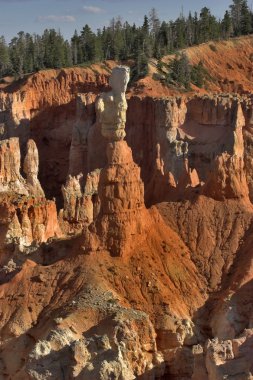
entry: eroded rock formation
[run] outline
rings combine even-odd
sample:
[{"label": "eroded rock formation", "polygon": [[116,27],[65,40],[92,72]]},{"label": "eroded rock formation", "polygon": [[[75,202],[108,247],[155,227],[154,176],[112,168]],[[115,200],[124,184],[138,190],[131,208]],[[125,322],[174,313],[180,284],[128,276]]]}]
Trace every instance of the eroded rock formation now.
[{"label": "eroded rock formation", "polygon": [[34,141],[32,140],[28,140],[27,145],[27,152],[25,157],[24,160],[23,170],[26,176],[26,185],[29,189],[29,193],[38,197],[45,197],[44,191],[43,191],[39,181],[38,179],[39,167],[39,157],[37,147]]},{"label": "eroded rock formation", "polygon": [[124,139],[126,135],[125,130],[126,117],[127,103],[126,99],[125,94],[130,77],[130,69],[125,66],[120,66],[112,69],[112,74],[109,81],[112,91],[108,93],[103,93],[98,99],[96,105],[98,122],[100,123],[102,135],[110,141],[120,141]]},{"label": "eroded rock formation", "polygon": [[0,142],[1,167],[0,179],[1,189],[0,187],[1,192],[15,192],[15,193],[28,195],[28,191],[25,186],[25,182],[20,173],[21,161],[20,153],[19,142],[18,138],[12,138],[9,140],[4,140]]},{"label": "eroded rock formation", "polygon": [[107,149],[107,166],[101,170],[98,189],[98,194],[101,204],[99,213],[93,224],[90,226],[88,234],[89,245],[91,250],[101,250],[101,248],[109,250],[113,256],[122,256],[124,252],[131,251],[131,244],[133,241],[144,233],[143,225],[144,199],[144,187],[140,177],[140,170],[133,161],[131,150],[124,140],[125,134],[125,126],[127,105],[125,97],[125,93],[129,79],[129,67],[120,66],[113,69],[110,83],[112,87],[112,92],[100,96],[97,101],[97,116],[98,122],[101,126],[101,133],[108,140]]},{"label": "eroded rock formation", "polygon": [[0,181],[1,185],[0,192],[2,218],[1,220],[2,230],[0,248],[4,251],[8,245],[13,244],[22,252],[29,251],[32,245],[38,245],[52,237],[60,236],[61,234],[58,222],[56,206],[54,201],[46,200],[38,178],[39,164],[38,150],[34,141],[30,139],[27,144],[27,152],[24,160],[23,169],[26,179],[20,174],[21,166],[21,158],[19,142],[19,138],[10,138],[12,139],[0,141],[0,158],[1,166]]},{"label": "eroded rock formation", "polygon": [[[107,83],[111,66],[107,64],[106,68],[84,69],[70,69],[35,74],[28,78],[23,88],[14,91],[8,90],[0,94],[0,196],[0,310],[0,378],[29,379],[76,378],[81,379],[159,379],[163,376],[179,380],[251,379],[252,375],[252,234],[253,230],[252,187],[253,160],[252,99],[250,95],[213,95],[161,98],[125,95],[129,74],[125,67],[114,68],[109,90]],[[57,214],[55,201],[46,199],[43,192],[55,197],[60,210]],[[95,105],[95,97],[105,88],[109,91],[99,96]]]},{"label": "eroded rock formation", "polygon": [[64,202],[64,207],[61,213],[62,220],[64,225],[63,228],[67,233],[81,231],[84,226],[88,226],[95,218],[99,211],[100,205],[100,201],[98,197],[98,184],[100,176],[100,171],[99,169],[90,173],[86,177],[85,186],[83,176],[82,174],[74,176],[69,175],[65,186],[62,186],[62,191]]},{"label": "eroded rock formation", "polygon": [[140,169],[133,161],[131,149],[127,145],[125,141],[109,142],[107,147],[108,165],[101,170],[98,188],[98,195],[101,203],[99,213],[93,224],[89,228],[89,249],[94,250],[106,249],[110,251],[113,256],[122,256],[123,252],[127,252],[131,251],[133,241],[144,234],[144,227],[145,221],[144,190],[143,183],[140,178]]}]

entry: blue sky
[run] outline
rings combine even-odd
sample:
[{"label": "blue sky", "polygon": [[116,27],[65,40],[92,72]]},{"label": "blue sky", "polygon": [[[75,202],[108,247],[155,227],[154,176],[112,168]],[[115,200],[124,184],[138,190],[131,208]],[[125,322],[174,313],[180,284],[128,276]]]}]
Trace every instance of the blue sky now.
[{"label": "blue sky", "polygon": [[120,15],[123,20],[127,20],[131,23],[141,24],[143,20],[143,16],[153,7],[157,9],[160,19],[167,21],[171,19],[175,19],[183,9],[184,14],[188,14],[189,10],[198,11],[204,6],[210,8],[213,14],[218,17],[222,17],[225,11],[231,3],[231,0],[178,0],[180,1],[171,0],[89,0],[0,0],[0,35],[4,35],[8,42],[16,33],[20,31],[41,33],[46,28],[51,28],[60,29],[63,35],[69,39],[76,28],[79,32],[87,22],[94,30],[108,24],[111,19]]}]

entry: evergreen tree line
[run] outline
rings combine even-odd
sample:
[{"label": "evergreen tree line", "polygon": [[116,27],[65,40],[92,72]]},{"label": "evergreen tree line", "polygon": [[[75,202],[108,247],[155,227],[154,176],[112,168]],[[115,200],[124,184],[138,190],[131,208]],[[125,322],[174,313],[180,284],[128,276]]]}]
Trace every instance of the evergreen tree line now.
[{"label": "evergreen tree line", "polygon": [[154,57],[158,59],[177,50],[213,40],[226,39],[236,36],[246,35],[253,32],[253,14],[248,5],[247,0],[232,0],[232,3],[222,19],[217,19],[207,7],[202,8],[199,14],[190,14],[186,17],[182,14],[174,21],[161,21],[158,17],[156,10],[152,9],[148,16],[144,16],[144,20],[142,26],[131,25],[127,22],[122,22],[121,18],[112,19],[109,26],[98,29],[95,34],[88,25],[84,26],[79,34],[76,30],[70,41],[65,40],[59,31],[52,29],[46,29],[42,35],[25,33],[22,31],[7,44],[4,37],[0,37],[0,77],[7,75],[14,75],[21,78],[24,74],[47,68],[58,68],[86,64],[93,62],[107,60],[122,60],[133,59],[135,63],[133,72],[135,77],[139,77],[146,74],[148,58]]}]

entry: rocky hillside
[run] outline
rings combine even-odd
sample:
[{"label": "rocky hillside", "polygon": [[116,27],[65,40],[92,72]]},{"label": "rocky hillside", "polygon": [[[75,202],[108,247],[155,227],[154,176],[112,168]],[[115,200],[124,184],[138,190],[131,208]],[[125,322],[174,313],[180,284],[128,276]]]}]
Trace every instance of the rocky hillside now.
[{"label": "rocky hillside", "polygon": [[[181,53],[185,53],[188,58],[191,65],[196,65],[201,61],[207,73],[204,88],[199,88],[194,85],[192,87],[194,93],[202,94],[207,93],[230,93],[249,94],[252,92],[253,54],[253,35],[246,37],[239,37],[224,41],[213,41],[182,50]],[[159,61],[155,60],[151,60],[149,66],[149,75],[137,83],[133,90],[141,96],[143,94],[153,96],[169,96],[178,94],[178,90],[174,87],[169,87],[165,85],[163,79],[168,71],[167,65],[175,58],[175,55],[170,55],[160,59],[160,66],[162,62],[162,70],[159,69]]]},{"label": "rocky hillside", "polygon": [[[152,77],[153,73],[130,88],[126,96],[128,109],[125,116],[124,103],[119,102],[120,112],[112,112],[102,117],[103,108],[95,107],[95,100],[100,93],[109,91],[108,80],[115,63],[111,62],[86,68],[43,71],[26,78],[20,83],[13,83],[0,91],[0,314],[0,379],[77,379],[81,380],[134,379],[215,380],[253,379],[252,347],[253,343],[253,270],[252,266],[253,196],[253,102],[249,72],[253,50],[252,37],[216,43],[215,49],[206,44],[186,50],[193,63],[201,58],[215,80],[209,84],[209,92],[184,94],[166,87]],[[126,140],[108,141],[103,131],[104,123],[118,117],[121,126],[126,123]],[[101,98],[110,102],[110,94]]]}]

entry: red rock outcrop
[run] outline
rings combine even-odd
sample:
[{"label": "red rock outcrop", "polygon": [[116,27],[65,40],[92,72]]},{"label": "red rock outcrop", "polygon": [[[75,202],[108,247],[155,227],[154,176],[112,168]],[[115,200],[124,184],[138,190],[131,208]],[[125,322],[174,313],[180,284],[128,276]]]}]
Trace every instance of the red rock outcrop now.
[{"label": "red rock outcrop", "polygon": [[[154,378],[166,373],[175,379],[216,380],[225,376],[246,378],[252,376],[251,352],[252,348],[252,226],[253,173],[252,96],[224,95],[186,96],[166,98],[145,97],[145,91],[137,97],[129,93],[125,141],[108,142],[101,134],[101,122],[95,121],[95,96],[108,84],[109,66],[95,74],[95,68],[42,72],[28,78],[21,88],[8,87],[0,94],[0,133],[3,140],[0,145],[0,177],[1,191],[0,224],[1,254],[0,283],[1,333],[0,374],[17,380],[25,378],[84,378],[133,377]],[[124,98],[109,92],[104,99],[114,102],[124,114],[126,103],[119,105]],[[44,184],[46,195],[56,196],[60,211],[58,224],[55,201],[46,200],[43,194]],[[7,139],[17,133],[20,137],[22,155],[16,138]],[[245,92],[250,84],[244,80],[240,92]],[[115,123],[121,130],[119,141],[123,135],[123,123]],[[24,178],[19,167],[24,160]]]},{"label": "red rock outcrop", "polygon": [[244,169],[244,162],[242,157],[232,156],[226,153],[221,154],[223,155],[217,157],[213,166],[213,169],[208,178],[203,190],[204,194],[217,200],[234,199],[244,199],[247,201],[249,196],[249,192]]},{"label": "red rock outcrop", "polygon": [[108,143],[107,149],[108,165],[101,170],[98,188],[98,196],[100,200],[100,211],[95,221],[89,228],[89,240],[88,247],[92,250],[96,250],[107,249],[114,256],[121,256],[132,250],[135,239],[139,239],[144,233],[144,227],[147,217],[144,202],[144,190],[143,183],[140,178],[140,170],[133,161],[131,149],[127,145],[125,141]]},{"label": "red rock outcrop", "polygon": [[[79,134],[77,113],[87,119],[87,125],[93,123],[95,112],[93,103],[92,121],[86,114],[90,103],[94,102],[96,95],[107,86],[110,69],[116,64],[108,61],[105,65],[95,65],[90,68],[80,68],[56,70],[47,70],[29,76],[19,85],[12,85],[0,92],[0,129],[1,138],[19,137],[22,153],[24,157],[26,143],[30,137],[35,141],[39,151],[40,161],[40,179],[43,189],[49,197],[58,196],[61,192],[61,186],[65,183],[69,168],[69,148],[71,142],[72,128],[74,124]],[[85,100],[80,107],[76,101],[78,93],[86,93],[83,97]],[[76,156],[70,158],[73,166],[68,174],[77,175],[74,162]]]}]

